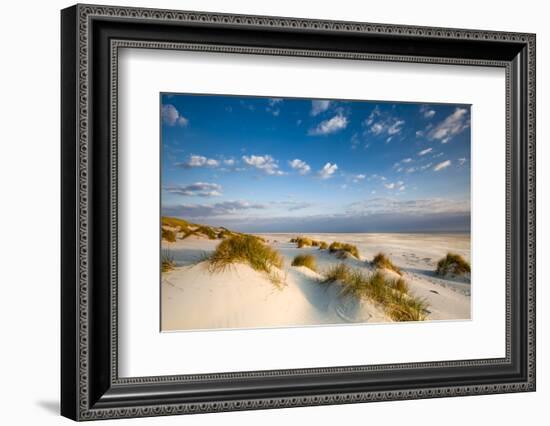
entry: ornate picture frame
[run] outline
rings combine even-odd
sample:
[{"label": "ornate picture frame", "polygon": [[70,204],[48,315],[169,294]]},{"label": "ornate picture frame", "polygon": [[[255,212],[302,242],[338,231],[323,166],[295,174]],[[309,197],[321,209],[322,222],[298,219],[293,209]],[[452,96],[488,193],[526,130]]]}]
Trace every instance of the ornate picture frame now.
[{"label": "ornate picture frame", "polygon": [[[77,5],[61,11],[62,89],[62,152],[62,266],[61,299],[62,341],[61,414],[74,420],[86,420],[353,403],[362,402],[535,391],[535,34],[268,17],[89,5]],[[118,51],[127,47],[139,49],[187,50],[262,55],[498,67],[506,72],[506,231],[506,357],[500,358],[375,365],[332,366],[317,368],[144,377],[118,377],[117,211],[118,191],[117,179]]]}]

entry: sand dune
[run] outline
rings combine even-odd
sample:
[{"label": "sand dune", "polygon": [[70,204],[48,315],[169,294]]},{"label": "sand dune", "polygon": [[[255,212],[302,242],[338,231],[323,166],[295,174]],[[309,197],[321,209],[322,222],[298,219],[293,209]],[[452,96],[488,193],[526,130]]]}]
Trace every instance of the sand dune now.
[{"label": "sand dune", "polygon": [[357,245],[361,254],[361,259],[350,258],[342,260],[325,250],[312,247],[297,249],[296,244],[287,242],[296,234],[266,234],[261,236],[285,258],[285,265],[279,273],[285,277],[284,285],[278,289],[264,273],[255,271],[247,265],[235,264],[218,273],[211,273],[203,257],[214,250],[220,240],[210,240],[193,236],[173,243],[163,241],[163,249],[169,250],[176,264],[176,269],[162,274],[162,322],[161,327],[163,331],[232,328],[251,328],[373,322],[387,322],[391,321],[378,306],[367,300],[359,300],[352,296],[342,296],[337,285],[327,287],[318,284],[321,275],[303,266],[295,267],[289,265],[297,254],[311,254],[316,257],[319,273],[342,261],[353,267],[368,271],[374,270],[364,260],[371,260],[374,255],[381,251],[385,252],[402,271],[413,295],[427,299],[429,305],[428,320],[470,319],[470,279],[444,279],[434,276],[436,262],[449,251],[457,252],[469,260],[469,235],[379,234],[307,234],[313,238],[329,242],[341,241]]}]

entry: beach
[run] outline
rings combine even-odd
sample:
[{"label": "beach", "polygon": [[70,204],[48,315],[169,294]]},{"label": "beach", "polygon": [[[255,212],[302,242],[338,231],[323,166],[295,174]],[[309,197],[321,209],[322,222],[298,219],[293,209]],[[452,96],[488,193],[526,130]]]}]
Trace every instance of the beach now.
[{"label": "beach", "polygon": [[[435,272],[438,260],[450,252],[458,254],[470,263],[470,235],[466,233],[432,233],[428,234],[416,233],[319,233],[307,234],[308,238],[330,243],[337,241],[354,245],[359,250],[359,256],[339,256],[315,246],[298,247],[291,239],[301,234],[291,233],[257,234],[270,247],[282,255],[283,265],[276,272],[279,278],[277,284],[266,274],[252,268],[247,264],[237,262],[214,272],[209,265],[208,258],[220,243],[220,239],[209,239],[202,235],[194,235],[171,242],[162,240],[162,251],[169,254],[173,262],[173,268],[161,274],[161,331],[258,328],[361,323],[380,323],[393,322],[381,306],[370,300],[343,293],[337,285],[321,285],[326,271],[341,263],[367,274],[373,274],[376,269],[371,263],[374,256],[381,252],[388,256],[400,272],[385,271],[390,277],[401,278],[407,283],[411,295],[426,302],[425,321],[456,320],[467,320],[471,318],[471,285],[469,276],[438,276]],[[316,261],[316,272],[304,266],[290,266],[297,255],[312,255]]]}]

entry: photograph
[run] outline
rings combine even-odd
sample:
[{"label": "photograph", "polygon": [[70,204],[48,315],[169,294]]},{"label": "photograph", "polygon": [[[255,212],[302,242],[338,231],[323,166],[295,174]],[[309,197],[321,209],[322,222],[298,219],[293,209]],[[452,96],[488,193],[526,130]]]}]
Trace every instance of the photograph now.
[{"label": "photograph", "polygon": [[470,105],[317,99],[162,93],[160,101],[161,168],[160,235],[161,331],[230,329],[471,319],[470,201]]}]

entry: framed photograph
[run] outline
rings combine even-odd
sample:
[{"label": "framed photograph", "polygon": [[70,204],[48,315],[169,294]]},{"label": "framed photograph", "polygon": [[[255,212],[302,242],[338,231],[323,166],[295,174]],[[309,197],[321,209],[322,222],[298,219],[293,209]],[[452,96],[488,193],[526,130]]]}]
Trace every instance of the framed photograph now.
[{"label": "framed photograph", "polygon": [[62,343],[61,412],[74,421],[529,391],[535,391],[535,35],[515,33],[100,6],[78,5],[62,10]]}]

